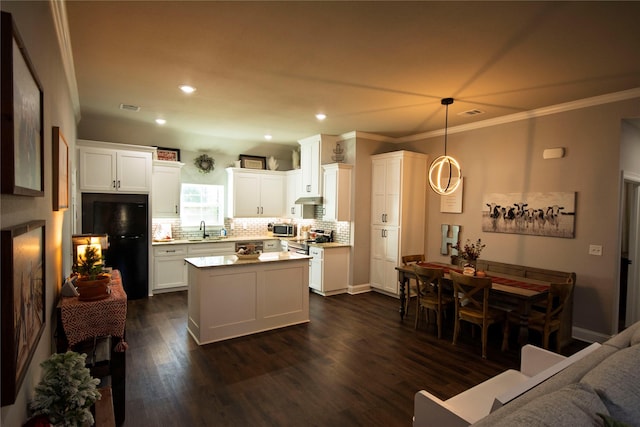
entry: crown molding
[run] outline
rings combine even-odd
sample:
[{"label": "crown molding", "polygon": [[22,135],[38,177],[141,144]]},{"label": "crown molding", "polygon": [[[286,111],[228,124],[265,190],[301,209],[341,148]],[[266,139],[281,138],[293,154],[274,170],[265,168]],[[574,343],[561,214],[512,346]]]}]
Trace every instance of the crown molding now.
[{"label": "crown molding", "polygon": [[49,0],[50,5],[62,61],[76,121],[77,124],[80,119],[80,108],[79,95],[76,78],[67,17],[65,0]]},{"label": "crown molding", "polygon": [[[494,118],[468,124],[451,127],[447,129],[448,134],[457,133],[525,120],[595,106],[637,98],[640,98],[640,87],[636,88],[564,103],[532,110]],[[397,143],[411,142],[445,135],[444,134],[444,129],[433,131],[402,137],[395,139]]]},{"label": "crown molding", "polygon": [[344,141],[350,139],[364,138],[365,139],[384,142],[391,142],[393,143],[398,142],[397,138],[371,133],[360,131],[351,131],[338,135],[339,141]]}]

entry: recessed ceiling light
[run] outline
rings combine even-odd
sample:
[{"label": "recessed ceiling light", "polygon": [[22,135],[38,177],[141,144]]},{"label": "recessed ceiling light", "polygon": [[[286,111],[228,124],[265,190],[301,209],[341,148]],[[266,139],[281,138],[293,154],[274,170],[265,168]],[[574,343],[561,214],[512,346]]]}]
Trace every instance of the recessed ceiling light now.
[{"label": "recessed ceiling light", "polygon": [[266,140],[270,140],[272,139],[272,135],[270,134],[265,134],[264,137]]},{"label": "recessed ceiling light", "polygon": [[181,91],[187,94],[190,94],[196,91],[196,88],[189,85],[181,85],[179,87]]},{"label": "recessed ceiling light", "polygon": [[161,118],[157,118],[156,120],[155,118],[155,122],[159,125],[164,125],[166,122],[166,120]]},{"label": "recessed ceiling light", "polygon": [[327,115],[323,113],[319,113],[315,116],[318,120],[322,121],[325,120],[327,116],[325,116]]}]

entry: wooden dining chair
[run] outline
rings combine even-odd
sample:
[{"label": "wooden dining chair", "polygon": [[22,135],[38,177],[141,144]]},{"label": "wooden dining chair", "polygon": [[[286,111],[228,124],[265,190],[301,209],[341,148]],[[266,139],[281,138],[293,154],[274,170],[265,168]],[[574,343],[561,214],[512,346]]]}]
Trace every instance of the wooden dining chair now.
[{"label": "wooden dining chair", "polygon": [[[546,306],[543,311],[532,310],[528,319],[528,328],[537,331],[542,335],[543,344],[543,348],[548,350],[550,336],[554,331],[556,334],[556,350],[559,354],[561,350],[561,337],[560,330],[562,323],[562,317],[563,311],[568,302],[571,298],[574,290],[574,283],[571,279],[564,283],[551,283],[547,299]],[[519,324],[520,318],[518,312],[512,312],[508,314],[508,324]],[[508,340],[509,329],[507,326],[506,333],[506,339]]]},{"label": "wooden dining chair", "polygon": [[507,325],[506,312],[489,306],[489,293],[492,283],[490,278],[484,277],[468,276],[451,271],[450,276],[453,284],[455,307],[455,321],[454,328],[453,345],[456,344],[462,320],[480,326],[482,330],[482,357],[486,359],[486,350],[488,331],[488,327],[493,324],[503,322],[503,336],[502,351],[506,349],[506,340],[508,336],[506,332]]},{"label": "wooden dining chair", "polygon": [[[417,295],[417,287],[418,285],[416,280],[410,278],[408,281],[408,286],[406,291],[405,308],[405,314],[406,312],[408,315],[411,298],[416,297]],[[410,266],[425,261],[425,257],[424,254],[415,254],[413,255],[405,255],[401,257],[401,261],[404,266]]]},{"label": "wooden dining chair", "polygon": [[442,314],[445,309],[453,305],[453,296],[443,294],[443,284],[442,279],[444,274],[443,269],[422,267],[418,265],[413,266],[417,282],[417,288],[415,329],[418,328],[422,316],[422,312],[426,310],[427,325],[429,322],[429,310],[435,311],[438,336],[440,340],[442,333]]}]

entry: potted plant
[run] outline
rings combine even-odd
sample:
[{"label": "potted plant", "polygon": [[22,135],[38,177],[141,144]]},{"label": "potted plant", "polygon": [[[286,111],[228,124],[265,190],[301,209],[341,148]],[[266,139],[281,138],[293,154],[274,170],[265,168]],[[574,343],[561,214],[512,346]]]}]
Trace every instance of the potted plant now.
[{"label": "potted plant", "polygon": [[79,300],[97,300],[105,298],[109,296],[110,275],[103,273],[103,258],[99,253],[97,248],[88,241],[83,256],[79,257],[74,269],[78,276],[76,282],[78,288]]},{"label": "potted plant", "polygon": [[34,400],[29,404],[35,418],[47,417],[51,424],[57,426],[85,426],[93,425],[94,421],[90,408],[101,396],[96,387],[100,381],[92,377],[89,370],[85,365],[86,355],[71,351],[64,353],[54,353],[51,357],[40,364],[43,369],[43,378],[36,387]]}]

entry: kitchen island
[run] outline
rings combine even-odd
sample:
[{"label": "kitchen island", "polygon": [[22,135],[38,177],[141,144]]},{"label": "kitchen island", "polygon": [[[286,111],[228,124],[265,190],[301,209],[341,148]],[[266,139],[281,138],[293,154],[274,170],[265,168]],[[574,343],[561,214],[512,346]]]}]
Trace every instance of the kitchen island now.
[{"label": "kitchen island", "polygon": [[199,345],[297,324],[309,322],[309,256],[286,252],[262,253],[258,259],[240,259],[234,255],[185,258],[188,268],[188,331]]}]

